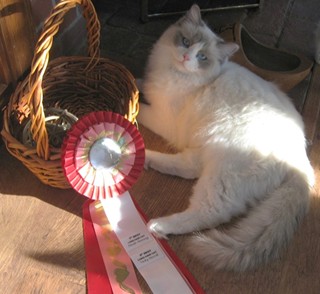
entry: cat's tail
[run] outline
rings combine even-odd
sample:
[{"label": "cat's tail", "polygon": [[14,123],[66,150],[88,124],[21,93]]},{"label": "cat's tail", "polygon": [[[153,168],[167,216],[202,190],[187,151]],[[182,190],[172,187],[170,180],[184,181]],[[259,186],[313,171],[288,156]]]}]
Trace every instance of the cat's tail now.
[{"label": "cat's tail", "polygon": [[229,270],[242,271],[256,267],[257,265],[265,263],[279,256],[281,249],[285,248],[292,237],[295,230],[304,217],[308,210],[309,202],[310,185],[306,176],[296,171],[292,171],[283,183],[254,209],[250,210],[248,215],[238,221],[236,227],[232,227],[224,230],[213,229],[204,234],[200,233],[191,239],[190,249],[194,255],[201,259],[204,263],[212,266],[217,269],[225,269]]}]

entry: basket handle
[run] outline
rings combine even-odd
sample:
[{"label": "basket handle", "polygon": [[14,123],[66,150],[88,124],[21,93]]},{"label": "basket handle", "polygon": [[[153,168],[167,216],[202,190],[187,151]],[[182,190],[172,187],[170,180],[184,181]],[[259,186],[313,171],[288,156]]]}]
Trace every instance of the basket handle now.
[{"label": "basket handle", "polygon": [[94,67],[97,62],[100,55],[100,24],[92,2],[89,0],[61,0],[53,9],[49,17],[45,22],[40,36],[37,42],[29,76],[29,92],[27,95],[27,103],[30,108],[30,116],[31,122],[30,131],[35,142],[38,156],[46,160],[48,160],[50,156],[49,139],[45,124],[45,116],[43,106],[43,97],[42,82],[49,60],[49,52],[53,43],[53,38],[57,33],[66,13],[77,5],[81,5],[83,11],[83,15],[87,23],[88,55],[92,58],[85,70],[89,70]]}]

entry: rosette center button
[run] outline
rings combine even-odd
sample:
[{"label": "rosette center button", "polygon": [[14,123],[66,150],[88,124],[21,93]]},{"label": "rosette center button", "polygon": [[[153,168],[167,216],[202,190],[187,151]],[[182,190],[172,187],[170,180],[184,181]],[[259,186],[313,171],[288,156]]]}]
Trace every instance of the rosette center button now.
[{"label": "rosette center button", "polygon": [[113,140],[109,138],[101,138],[94,142],[90,149],[89,154],[89,159],[91,164],[94,168],[98,170],[101,169],[109,169],[114,167],[119,163],[121,156],[121,149],[119,145]]}]

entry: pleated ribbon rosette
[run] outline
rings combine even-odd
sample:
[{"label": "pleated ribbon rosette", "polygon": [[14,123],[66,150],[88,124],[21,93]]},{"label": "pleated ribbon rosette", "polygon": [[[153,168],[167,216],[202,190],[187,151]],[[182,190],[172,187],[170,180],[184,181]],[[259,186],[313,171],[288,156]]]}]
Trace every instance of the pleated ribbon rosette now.
[{"label": "pleated ribbon rosette", "polygon": [[76,122],[68,132],[62,147],[62,163],[66,177],[74,189],[81,194],[89,198],[83,208],[83,222],[86,257],[87,285],[89,294],[110,293],[142,293],[133,264],[145,280],[153,293],[204,293],[200,286],[164,240],[156,240],[149,232],[146,226],[146,217],[133,199],[128,191],[137,180],[143,168],[145,155],[143,139],[136,127],[121,115],[106,111],[91,112]]},{"label": "pleated ribbon rosette", "polygon": [[103,199],[120,195],[129,189],[136,181],[143,167],[144,161],[144,142],[137,128],[129,121],[117,113],[102,111],[90,113],[74,124],[68,133],[63,148],[63,164],[66,176],[73,188],[81,194],[92,199]]}]

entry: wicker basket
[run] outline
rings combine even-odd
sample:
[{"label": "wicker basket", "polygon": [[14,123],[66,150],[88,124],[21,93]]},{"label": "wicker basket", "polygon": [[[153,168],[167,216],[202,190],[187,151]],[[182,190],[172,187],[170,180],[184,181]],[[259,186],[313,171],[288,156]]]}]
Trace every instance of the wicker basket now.
[{"label": "wicker basket", "polygon": [[[91,0],[61,0],[54,8],[51,14],[44,24],[42,33],[36,45],[30,73],[25,80],[19,84],[10,98],[9,103],[4,113],[4,125],[1,133],[8,151],[17,158],[44,183],[54,187],[63,188],[70,187],[63,173],[60,156],[60,146],[52,145],[52,122],[48,116],[55,119],[54,124],[58,125],[58,131],[64,130],[73,123],[56,116],[59,111],[71,119],[78,118],[91,111],[104,110],[109,110],[122,114],[134,124],[138,111],[138,102],[139,94],[132,75],[121,65],[99,56],[100,32],[100,25]],[[81,5],[87,24],[89,57],[60,57],[48,63],[50,50],[52,45],[54,35],[57,33],[66,13],[77,5]],[[25,144],[26,129],[30,136],[32,143]],[[53,109],[55,115],[47,114]],[[47,127],[51,126],[51,133]]]}]

